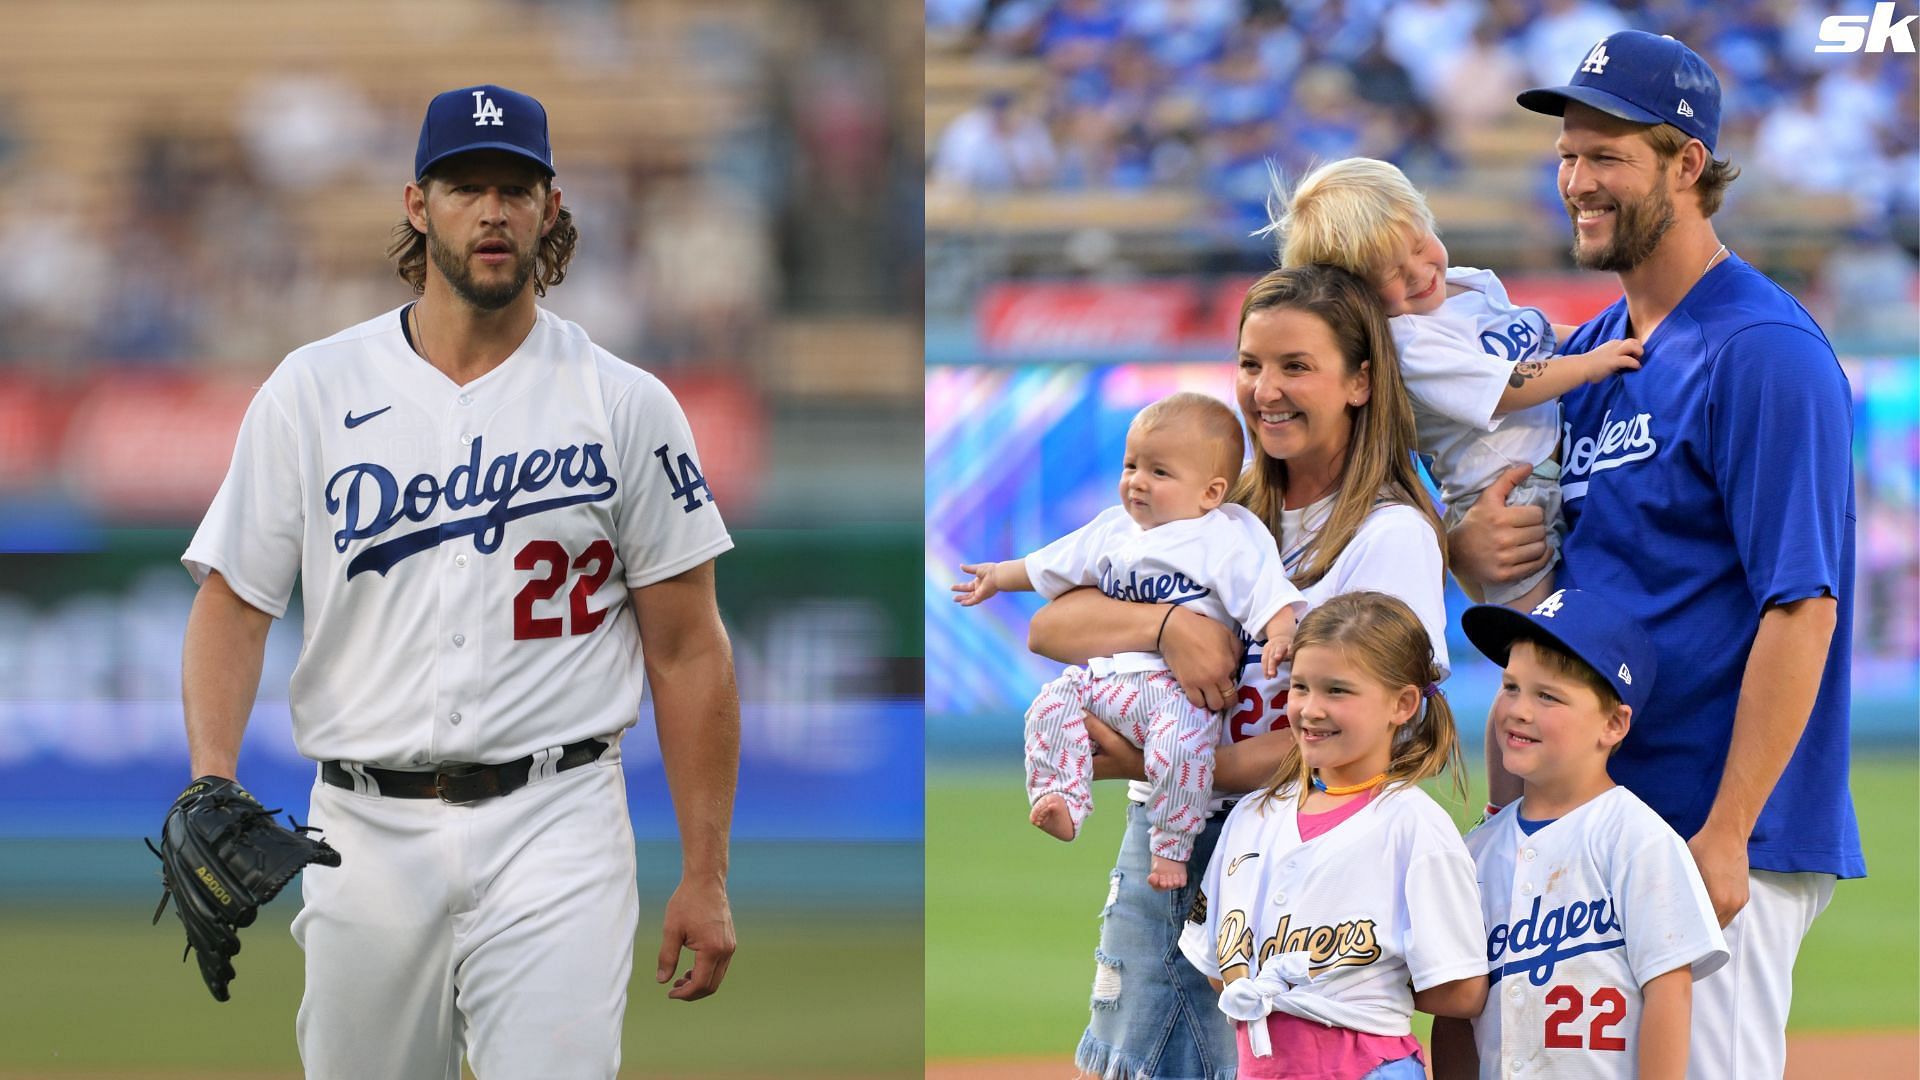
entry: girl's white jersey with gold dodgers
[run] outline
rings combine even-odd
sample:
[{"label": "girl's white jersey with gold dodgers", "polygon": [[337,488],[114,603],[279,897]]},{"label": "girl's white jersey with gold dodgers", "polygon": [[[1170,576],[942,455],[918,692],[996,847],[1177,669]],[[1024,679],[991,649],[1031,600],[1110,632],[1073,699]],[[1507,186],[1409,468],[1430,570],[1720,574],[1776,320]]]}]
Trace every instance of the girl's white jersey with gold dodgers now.
[{"label": "girl's white jersey with gold dodgers", "polygon": [[1353,1030],[1388,1036],[1409,1034],[1414,991],[1487,972],[1471,860],[1449,816],[1421,789],[1409,785],[1391,788],[1327,833],[1303,842],[1297,824],[1297,799],[1289,790],[1269,799],[1256,794],[1240,801],[1229,814],[1202,882],[1200,897],[1179,942],[1185,957],[1204,973],[1228,983],[1253,975],[1276,954],[1305,952],[1308,981],[1287,995],[1287,1011]]}]

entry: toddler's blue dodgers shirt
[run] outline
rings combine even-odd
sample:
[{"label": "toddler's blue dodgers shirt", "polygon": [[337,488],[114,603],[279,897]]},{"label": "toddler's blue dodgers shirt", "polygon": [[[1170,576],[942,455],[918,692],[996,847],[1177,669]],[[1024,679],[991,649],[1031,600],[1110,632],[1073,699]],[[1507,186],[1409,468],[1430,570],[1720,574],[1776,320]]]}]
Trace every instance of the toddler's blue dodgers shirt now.
[{"label": "toddler's blue dodgers shirt", "polygon": [[[1711,808],[1724,767],[1743,673],[1764,607],[1822,595],[1837,597],[1837,619],[1822,681],[1805,733],[1757,822],[1748,850],[1753,869],[1863,876],[1865,868],[1848,787],[1851,633],[1855,551],[1855,503],[1851,472],[1850,387],[1825,336],[1804,308],[1760,271],[1732,255],[1708,272],[1646,340],[1642,368],[1576,389],[1563,397],[1562,486],[1567,529],[1558,584],[1605,594],[1631,611],[1660,652],[1655,698],[1608,766],[1613,778],[1651,806],[1685,839],[1699,830]],[[1624,298],[1576,331],[1565,351],[1576,354],[1632,333]]]}]

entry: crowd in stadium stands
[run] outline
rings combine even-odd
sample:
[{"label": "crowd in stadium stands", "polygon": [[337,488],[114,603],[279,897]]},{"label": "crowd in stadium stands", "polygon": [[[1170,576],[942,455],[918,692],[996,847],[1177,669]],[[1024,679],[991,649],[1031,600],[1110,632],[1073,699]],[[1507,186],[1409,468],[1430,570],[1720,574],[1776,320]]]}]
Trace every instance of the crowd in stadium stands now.
[{"label": "crowd in stadium stands", "polygon": [[[289,350],[403,302],[409,295],[382,257],[389,236],[360,225],[374,202],[402,221],[401,195],[427,96],[370,88],[319,67],[273,71],[237,92],[230,119],[211,131],[159,125],[128,154],[124,199],[104,209],[84,203],[61,176],[27,168],[32,148],[0,118],[0,240],[12,256],[0,262],[0,364],[66,371],[91,362],[268,368]],[[919,77],[918,55],[879,53],[885,35],[850,5],[822,5],[807,15],[751,29],[734,19],[700,29],[701,68],[751,86],[752,106],[707,134],[687,161],[662,161],[657,148],[636,146],[628,156],[557,145],[561,184],[582,236],[567,281],[542,301],[617,355],[652,367],[687,362],[747,369],[763,358],[769,322],[785,314],[884,316],[913,310],[920,300],[920,150],[889,112]],[[353,237],[328,236],[323,208],[345,201],[358,216]],[[574,32],[593,38],[592,12],[574,11]]]},{"label": "crowd in stadium stands", "polygon": [[1312,161],[1362,154],[1393,160],[1422,182],[1446,183],[1472,164],[1462,160],[1460,133],[1513,118],[1519,89],[1564,83],[1593,44],[1618,28],[1636,27],[1676,36],[1708,57],[1724,85],[1723,147],[1759,184],[1851,196],[1861,227],[1910,237],[1920,199],[1916,71],[1909,54],[1816,54],[1820,20],[1831,11],[1811,0],[928,0],[929,49],[981,58],[1038,58],[1047,74],[1038,93],[993,92],[937,134],[930,167],[934,182],[979,190],[1200,186],[1230,232],[1263,223],[1268,159],[1295,176]]}]

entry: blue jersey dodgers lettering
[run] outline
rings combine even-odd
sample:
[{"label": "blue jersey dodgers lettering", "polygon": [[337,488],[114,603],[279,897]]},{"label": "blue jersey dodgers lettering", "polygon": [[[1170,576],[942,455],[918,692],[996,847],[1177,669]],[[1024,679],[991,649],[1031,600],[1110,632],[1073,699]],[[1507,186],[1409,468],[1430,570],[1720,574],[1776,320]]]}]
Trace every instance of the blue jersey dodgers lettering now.
[{"label": "blue jersey dodgers lettering", "polygon": [[[329,478],[324,490],[327,513],[343,513],[342,528],[334,533],[334,548],[343,554],[352,542],[379,536],[404,521],[422,522],[435,515],[443,499],[450,510],[486,505],[484,512],[412,532],[366,547],[347,564],[347,580],[369,570],[382,575],[403,559],[465,535],[473,535],[475,550],[485,555],[499,549],[507,522],[572,505],[609,499],[619,487],[604,463],[601,443],[532,450],[522,460],[516,452],[496,456],[482,470],[483,438],[473,440],[468,461],[454,467],[443,481],[429,473],[417,474],[402,487],[389,470],[372,462],[346,466]],[[563,488],[587,491],[511,506],[516,495],[541,491],[556,481]]]},{"label": "blue jersey dodgers lettering", "polygon": [[[1510,924],[1497,924],[1487,937],[1487,956],[1494,982],[1509,974],[1527,974],[1533,985],[1546,985],[1559,961],[1585,953],[1625,947],[1615,905],[1604,897],[1570,903],[1542,913],[1542,898],[1535,896],[1528,914]],[[1509,953],[1525,953],[1538,949],[1533,955],[1516,958],[1502,965],[1501,958]],[[1594,940],[1579,940],[1591,934]]]},{"label": "blue jersey dodgers lettering", "polygon": [[1614,419],[1610,407],[1602,415],[1595,434],[1576,437],[1573,419],[1564,422],[1562,443],[1564,454],[1562,481],[1563,497],[1569,500],[1585,495],[1591,475],[1652,457],[1659,449],[1650,412],[1637,412],[1627,419]]},{"label": "blue jersey dodgers lettering", "polygon": [[1194,582],[1181,572],[1149,574],[1143,578],[1137,570],[1129,570],[1126,578],[1120,579],[1110,568],[1101,570],[1100,592],[1116,599],[1132,602],[1184,604],[1211,595],[1211,590]]}]

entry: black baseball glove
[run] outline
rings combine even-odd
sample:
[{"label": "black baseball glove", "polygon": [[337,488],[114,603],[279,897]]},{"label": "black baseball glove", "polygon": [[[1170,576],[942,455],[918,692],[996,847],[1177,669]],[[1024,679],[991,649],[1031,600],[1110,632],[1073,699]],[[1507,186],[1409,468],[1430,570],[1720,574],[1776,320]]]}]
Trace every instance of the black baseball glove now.
[{"label": "black baseball glove", "polygon": [[309,835],[313,828],[296,823],[290,830],[274,821],[277,810],[266,810],[234,780],[208,775],[195,780],[178,797],[166,817],[159,846],[146,842],[162,863],[163,894],[153,920],[156,924],[171,898],[186,932],[188,950],[196,954],[203,978],[216,1001],[229,1000],[228,983],[236,976],[231,960],[241,949],[237,930],[252,924],[260,906],[270,901],[295,874],[310,863],[338,867],[341,857],[330,845]]}]

